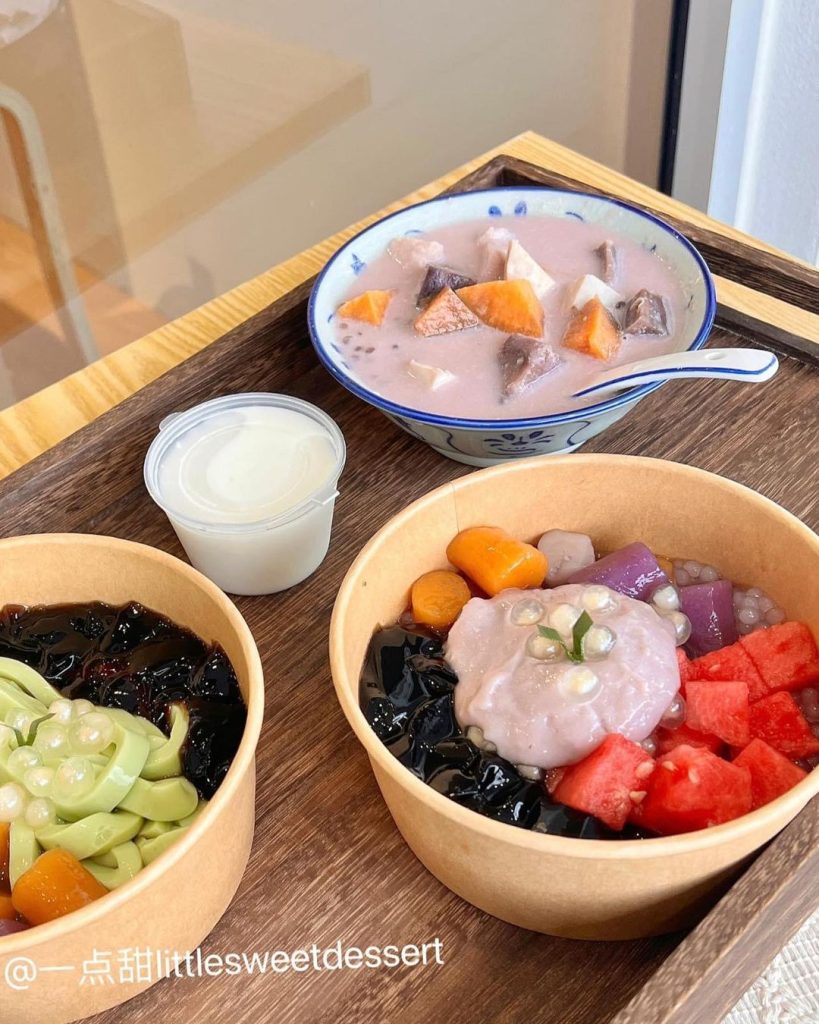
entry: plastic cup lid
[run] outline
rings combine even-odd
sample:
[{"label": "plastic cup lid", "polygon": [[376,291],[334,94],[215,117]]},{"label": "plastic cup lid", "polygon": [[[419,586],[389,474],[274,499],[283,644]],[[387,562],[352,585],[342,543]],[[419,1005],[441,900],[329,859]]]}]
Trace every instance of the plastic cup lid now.
[{"label": "plastic cup lid", "polygon": [[[315,405],[289,396],[266,393],[246,393],[220,397],[164,418],[147,452],[144,465],[144,482],[151,497],[174,521],[204,532],[239,533],[273,528],[336,499],[336,484],[345,464],[346,448],[343,436],[335,422]],[[271,417],[265,410],[281,410],[281,414]]]}]

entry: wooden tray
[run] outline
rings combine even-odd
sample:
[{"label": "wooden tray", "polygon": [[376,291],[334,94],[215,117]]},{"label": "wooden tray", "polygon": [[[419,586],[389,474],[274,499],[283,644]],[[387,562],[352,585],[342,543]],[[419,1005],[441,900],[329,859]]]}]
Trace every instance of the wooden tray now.
[{"label": "wooden tray", "polygon": [[[349,447],[330,556],[313,579],[285,595],[238,600],[256,637],[265,663],[269,704],[259,752],[258,830],[251,863],[236,901],[205,944],[204,953],[259,952],[346,943],[364,946],[443,940],[444,966],[168,980],[121,1008],[95,1017],[96,1024],[310,1022],[366,1024],[404,1018],[424,1024],[466,1015],[479,1022],[566,1024],[716,1024],[819,902],[819,801],[815,801],[766,849],[692,933],[626,943],[585,943],[554,939],[514,928],[477,911],[443,888],[416,861],[393,826],[363,754],[335,702],[327,658],[327,631],[336,590],[351,560],[372,533],[413,498],[469,470],[435,454],[337,385],[317,362],[307,338],[305,310],[308,282],[1,483],[0,516],[3,535],[47,531],[83,531],[131,538],[182,554],[171,528],[142,487],[142,457],[163,415],[220,394],[255,390],[284,391],[317,403],[339,422]],[[752,344],[762,336],[783,354],[780,374],[763,388],[698,381],[675,384],[656,392],[584,449],[668,458],[716,471],[758,489],[816,528],[816,453],[819,449],[819,374],[811,342],[773,324],[760,301],[760,317],[722,305],[713,343]],[[819,274],[681,222],[720,275],[749,284],[804,311],[819,310]],[[462,181],[455,189],[526,183],[586,187],[510,158],[500,157]]]}]

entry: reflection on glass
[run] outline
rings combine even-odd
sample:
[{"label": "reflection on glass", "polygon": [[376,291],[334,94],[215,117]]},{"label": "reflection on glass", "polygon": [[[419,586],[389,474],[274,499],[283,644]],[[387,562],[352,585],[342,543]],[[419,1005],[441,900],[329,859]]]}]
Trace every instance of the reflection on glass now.
[{"label": "reflection on glass", "polygon": [[[531,127],[617,167],[630,166],[649,179],[656,164],[670,1],[655,3],[647,15],[644,0],[582,0],[574,4],[519,0],[513,21],[499,22],[497,4],[476,0],[468,8],[419,0],[411,8],[354,0],[348,4],[210,0],[8,0],[0,12],[0,403],[13,402],[178,316],[516,133]],[[655,86],[656,110],[646,108],[646,82]],[[629,113],[639,108],[641,131],[635,134]],[[578,74],[577,48],[584,54],[583,74]]]}]

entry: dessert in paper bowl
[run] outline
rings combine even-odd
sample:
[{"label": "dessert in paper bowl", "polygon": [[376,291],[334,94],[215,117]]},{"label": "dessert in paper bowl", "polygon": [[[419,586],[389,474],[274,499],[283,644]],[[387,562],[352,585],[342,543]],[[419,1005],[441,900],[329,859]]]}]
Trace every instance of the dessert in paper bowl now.
[{"label": "dessert in paper bowl", "polygon": [[[409,845],[436,876],[475,905],[519,925],[569,937],[617,938],[670,930],[692,920],[751,852],[782,828],[819,788],[818,590],[804,585],[804,565],[819,558],[819,540],[803,524],[771,502],[727,480],[675,464],[620,455],[522,462],[467,477],[433,492],[401,513],[369,542],[339,593],[331,634],[331,660],[341,705],[367,752],[390,810]],[[767,550],[754,550],[752,538],[765,535]]]},{"label": "dessert in paper bowl", "polygon": [[[114,977],[120,957],[137,948],[187,954],[198,946],[227,908],[247,864],[255,819],[255,749],[261,724],[263,692],[260,658],[247,626],[230,599],[197,572],[167,553],[114,538],[56,534],[0,540],[0,849],[0,971],[8,983],[0,991],[2,1016],[27,1024],[69,1022],[124,1002],[168,972],[163,966]],[[99,950],[108,950],[105,984],[79,984]]]}]

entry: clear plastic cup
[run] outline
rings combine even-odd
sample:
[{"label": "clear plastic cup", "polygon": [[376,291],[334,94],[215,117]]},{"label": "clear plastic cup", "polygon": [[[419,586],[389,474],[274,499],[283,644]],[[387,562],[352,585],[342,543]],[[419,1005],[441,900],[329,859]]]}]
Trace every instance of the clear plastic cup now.
[{"label": "clear plastic cup", "polygon": [[149,494],[169,519],[192,564],[227,592],[242,595],[260,595],[283,591],[306,579],[318,568],[328,551],[337,486],[347,456],[344,438],[335,422],[320,409],[294,397],[265,393],[248,393],[221,397],[165,418],[145,457],[144,477]]}]

